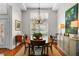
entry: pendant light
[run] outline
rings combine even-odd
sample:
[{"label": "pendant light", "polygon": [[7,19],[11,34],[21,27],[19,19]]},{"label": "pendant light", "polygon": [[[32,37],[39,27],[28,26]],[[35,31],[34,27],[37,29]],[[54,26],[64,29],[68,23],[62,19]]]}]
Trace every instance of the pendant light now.
[{"label": "pendant light", "polygon": [[41,20],[40,13],[40,4],[39,2],[38,13],[38,18],[37,22],[39,25]]}]

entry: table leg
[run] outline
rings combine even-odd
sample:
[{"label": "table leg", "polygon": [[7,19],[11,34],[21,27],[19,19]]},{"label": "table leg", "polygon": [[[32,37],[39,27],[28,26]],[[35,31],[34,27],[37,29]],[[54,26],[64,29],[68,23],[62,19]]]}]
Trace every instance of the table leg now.
[{"label": "table leg", "polygon": [[35,55],[34,49],[34,45],[33,47],[32,45],[33,55]]},{"label": "table leg", "polygon": [[43,55],[44,49],[42,45],[42,48],[41,55]]},{"label": "table leg", "polygon": [[30,45],[29,47],[29,57],[30,55]]}]

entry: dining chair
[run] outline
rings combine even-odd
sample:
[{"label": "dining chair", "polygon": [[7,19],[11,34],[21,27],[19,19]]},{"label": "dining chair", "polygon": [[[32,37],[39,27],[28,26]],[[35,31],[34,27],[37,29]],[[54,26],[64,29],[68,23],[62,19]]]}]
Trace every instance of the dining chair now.
[{"label": "dining chair", "polygon": [[[32,46],[33,55],[35,55],[35,52],[34,47],[37,46],[41,46],[42,49],[41,54],[42,56],[43,54],[43,47],[45,44],[45,40],[31,40],[31,45],[30,46]],[[29,48],[30,48],[31,47],[29,47]],[[30,50],[29,51],[30,53]]]},{"label": "dining chair", "polygon": [[[50,43],[45,43],[45,45],[43,47],[44,51],[44,55],[48,55],[49,51],[49,47],[51,51],[53,54],[52,43],[53,42],[48,42]],[[46,52],[46,53],[45,54],[45,52]]]},{"label": "dining chair", "polygon": [[[48,55],[49,49],[50,47],[50,49],[53,54],[53,49],[52,48],[54,41],[53,36],[51,34],[49,37],[49,42],[47,44],[46,42],[43,48],[44,50],[44,54],[46,55],[47,55]],[[46,50],[45,49],[47,49],[47,52]],[[45,53],[45,50],[46,52],[46,54]]]},{"label": "dining chair", "polygon": [[[26,53],[27,49],[30,50],[30,48],[32,48],[30,41],[30,37],[28,36],[26,37],[25,35],[25,48],[24,55]],[[28,55],[30,55],[30,53],[28,50]]]}]

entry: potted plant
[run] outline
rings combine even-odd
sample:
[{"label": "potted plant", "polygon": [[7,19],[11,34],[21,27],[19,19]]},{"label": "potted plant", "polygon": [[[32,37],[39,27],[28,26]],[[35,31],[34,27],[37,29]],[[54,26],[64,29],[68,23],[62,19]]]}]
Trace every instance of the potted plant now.
[{"label": "potted plant", "polygon": [[36,40],[41,38],[39,37],[42,37],[42,33],[38,32],[40,33],[33,33],[34,40],[35,38]]}]

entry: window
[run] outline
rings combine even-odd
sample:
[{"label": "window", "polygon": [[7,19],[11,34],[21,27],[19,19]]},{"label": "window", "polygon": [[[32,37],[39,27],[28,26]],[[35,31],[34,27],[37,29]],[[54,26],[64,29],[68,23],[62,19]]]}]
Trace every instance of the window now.
[{"label": "window", "polygon": [[49,40],[48,39],[48,21],[47,23],[48,17],[48,13],[40,13],[40,20],[41,18],[40,24],[38,24],[39,14],[37,13],[32,13],[30,14],[31,22],[31,26],[30,24],[31,29],[30,27],[31,31],[30,29],[31,39],[33,38],[32,35],[34,32],[38,32],[36,33],[41,32],[43,35],[43,39]]}]

